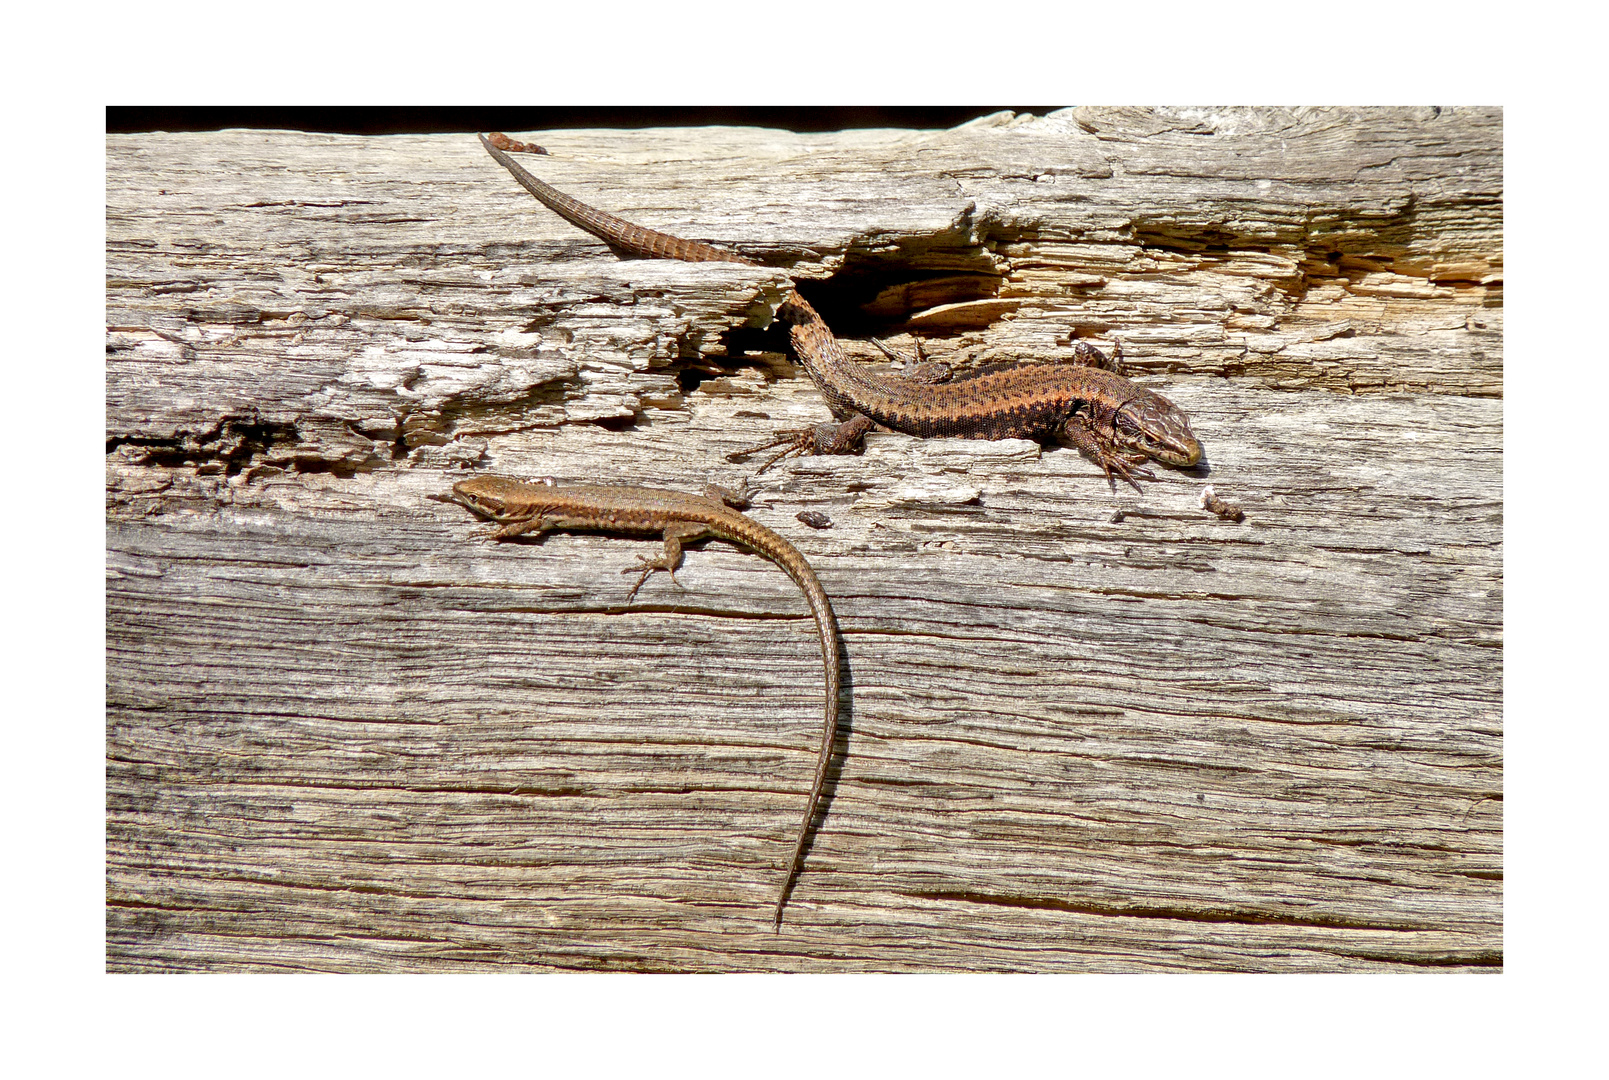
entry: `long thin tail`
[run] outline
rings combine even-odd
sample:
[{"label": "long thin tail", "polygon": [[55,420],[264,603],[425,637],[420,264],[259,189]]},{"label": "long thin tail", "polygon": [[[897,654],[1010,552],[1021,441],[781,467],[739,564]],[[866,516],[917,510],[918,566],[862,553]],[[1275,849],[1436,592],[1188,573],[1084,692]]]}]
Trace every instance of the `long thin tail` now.
[{"label": "long thin tail", "polygon": [[697,262],[712,261],[760,265],[742,255],[700,242],[681,239],[672,235],[644,228],[587,205],[557,190],[527,171],[483,135],[478,136],[491,156],[508,171],[523,187],[554,212],[577,227],[603,240],[612,247],[640,257],[655,257]]},{"label": "long thin tail", "polygon": [[[603,240],[615,250],[629,255],[699,262],[729,262],[757,266],[762,264],[732,251],[648,229],[578,201],[531,174],[483,135],[478,136],[488,153],[545,206],[575,226]],[[821,316],[796,290],[790,290],[777,315],[790,325],[790,335],[801,363],[834,410],[868,411],[873,397],[898,393],[900,389],[848,360]]]},{"label": "long thin tail", "polygon": [[780,887],[773,920],[774,930],[779,929],[784,908],[793,884],[801,869],[813,822],[817,815],[838,731],[841,657],[838,645],[838,627],[826,593],[803,557],[799,555],[797,567],[782,566],[800,587],[814,615],[820,637],[825,676],[824,728],[815,772],[796,844]]}]

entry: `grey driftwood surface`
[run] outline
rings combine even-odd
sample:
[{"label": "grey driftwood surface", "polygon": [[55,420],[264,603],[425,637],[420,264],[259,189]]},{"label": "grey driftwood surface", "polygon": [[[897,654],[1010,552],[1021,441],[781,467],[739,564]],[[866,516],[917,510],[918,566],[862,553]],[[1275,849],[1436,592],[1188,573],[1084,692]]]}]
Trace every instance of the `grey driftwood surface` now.
[{"label": "grey driftwood surface", "polygon": [[[999,115],[953,130],[804,134],[737,128],[509,133],[547,146],[528,166],[566,192],[653,228],[736,246],[778,268],[621,260],[520,191],[470,134],[374,138],[265,131],[107,136],[107,967],[113,970],[1025,971],[1490,969],[1502,966],[1502,116],[1500,110],[1068,110],[1040,117]],[[469,472],[698,488],[753,475],[727,453],[828,414],[767,325],[791,276],[816,287],[825,318],[870,362],[872,334],[958,364],[1065,356],[1069,336],[1124,344],[1132,372],[1188,411],[1208,464],[1113,494],[1094,465],[1070,449],[873,434],[863,457],[792,459],[760,477],[754,517],[798,544],[833,597],[847,659],[839,769],[779,934],[768,919],[809,781],[820,723],[820,662],[803,598],[774,565],[715,541],[688,553],[678,587],[659,574],[628,607],[623,569],[657,543],[587,534],[495,546],[464,510],[427,499]],[[1248,517],[1221,521],[1197,503],[1207,482]],[[831,517],[819,532],[794,519],[808,509]]]}]

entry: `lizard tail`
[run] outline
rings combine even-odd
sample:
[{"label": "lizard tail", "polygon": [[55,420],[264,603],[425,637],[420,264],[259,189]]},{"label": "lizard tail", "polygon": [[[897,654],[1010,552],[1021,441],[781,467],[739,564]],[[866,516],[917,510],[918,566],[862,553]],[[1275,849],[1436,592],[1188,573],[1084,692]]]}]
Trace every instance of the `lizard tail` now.
[{"label": "lizard tail", "polygon": [[575,226],[601,239],[615,249],[641,257],[655,257],[697,262],[714,261],[759,265],[746,257],[702,242],[685,240],[672,235],[641,227],[585,204],[555,189],[530,173],[483,135],[478,135],[485,149],[500,164],[528,191],[551,210]]},{"label": "lizard tail", "polygon": [[779,891],[773,919],[773,930],[779,930],[784,907],[801,868],[811,834],[811,827],[818,814],[838,729],[841,655],[838,646],[838,627],[826,593],[806,561],[794,550],[795,559],[778,563],[800,587],[812,611],[819,633],[825,673],[824,684],[824,728],[812,784],[795,846]]}]

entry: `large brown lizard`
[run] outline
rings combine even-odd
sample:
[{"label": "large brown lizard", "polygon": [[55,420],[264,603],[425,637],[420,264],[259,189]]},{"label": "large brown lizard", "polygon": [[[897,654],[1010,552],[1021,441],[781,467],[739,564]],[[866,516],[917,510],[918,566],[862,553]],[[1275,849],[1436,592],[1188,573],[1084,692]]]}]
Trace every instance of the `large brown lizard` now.
[{"label": "large brown lizard", "polygon": [[[789,433],[757,449],[787,444],[787,453],[843,453],[857,450],[866,432],[876,424],[917,437],[1022,438],[1074,446],[1100,465],[1115,487],[1114,473],[1139,489],[1135,476],[1156,477],[1140,464],[1149,459],[1184,468],[1200,462],[1202,449],[1182,411],[1167,399],[1126,379],[1101,351],[1081,341],[1067,362],[1004,365],[941,381],[879,374],[849,359],[819,314],[794,288],[779,308],[778,317],[789,324],[791,341],[802,366],[823,395],[838,424]],[[715,246],[643,228],[575,200],[533,176],[494,143],[507,139],[493,132],[493,140],[481,135],[484,147],[526,189],[561,217],[627,255],[759,265],[754,260]]]}]

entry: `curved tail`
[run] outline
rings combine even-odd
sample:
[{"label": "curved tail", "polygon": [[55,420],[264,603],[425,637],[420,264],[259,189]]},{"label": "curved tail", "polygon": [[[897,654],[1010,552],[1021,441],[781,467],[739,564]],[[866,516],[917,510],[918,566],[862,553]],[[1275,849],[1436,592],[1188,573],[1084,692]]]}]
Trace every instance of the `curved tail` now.
[{"label": "curved tail", "polygon": [[824,728],[814,775],[795,846],[780,887],[773,917],[773,929],[779,929],[784,908],[794,882],[800,871],[814,820],[817,816],[838,731],[841,656],[838,644],[838,626],[826,593],[810,566],[791,544],[777,536],[777,540],[794,554],[794,559],[779,563],[801,589],[811,609],[819,633],[824,669]]},{"label": "curved tail", "polygon": [[531,174],[483,135],[478,135],[487,152],[513,176],[523,187],[551,210],[575,226],[601,239],[615,249],[641,257],[655,257],[697,262],[712,261],[761,265],[743,256],[702,242],[685,240],[672,235],[641,227],[573,199]]}]

